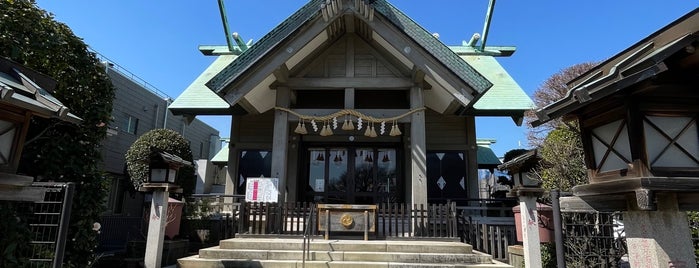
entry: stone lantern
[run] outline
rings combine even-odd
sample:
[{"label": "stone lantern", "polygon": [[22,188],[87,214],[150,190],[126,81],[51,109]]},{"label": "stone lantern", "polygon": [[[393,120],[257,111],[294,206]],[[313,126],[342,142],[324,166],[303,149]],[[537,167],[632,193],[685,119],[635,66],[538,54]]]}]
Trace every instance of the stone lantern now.
[{"label": "stone lantern", "polygon": [[179,168],[186,165],[191,165],[191,163],[182,159],[177,156],[155,148],[151,148],[151,152],[149,156],[149,176],[146,182],[140,188],[141,191],[145,191],[152,192],[152,199],[149,217],[148,232],[144,262],[146,267],[153,267],[157,268],[161,267],[161,261],[165,230],[168,217],[168,206],[169,192],[180,190],[180,187],[174,184]]},{"label": "stone lantern", "polygon": [[699,144],[699,90],[699,54],[696,50],[699,43],[699,10],[695,10],[602,63],[569,83],[570,90],[566,97],[538,111],[535,126],[556,118],[577,119],[580,125],[589,180],[589,184],[574,186],[573,193],[589,206],[600,211],[623,211],[631,267],[696,267],[685,210],[699,210]]}]

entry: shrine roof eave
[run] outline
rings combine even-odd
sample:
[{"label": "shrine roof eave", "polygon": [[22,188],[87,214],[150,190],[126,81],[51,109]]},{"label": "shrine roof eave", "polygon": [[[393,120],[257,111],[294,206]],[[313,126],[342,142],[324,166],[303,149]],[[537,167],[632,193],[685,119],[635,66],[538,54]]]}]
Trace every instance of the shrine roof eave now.
[{"label": "shrine roof eave", "polygon": [[[206,84],[210,88],[215,92],[222,94],[232,84],[268,53],[309,22],[313,21],[322,15],[321,11],[324,0],[312,0],[288,18],[240,55],[238,59],[227,66]],[[482,93],[489,89],[492,85],[487,79],[472,67],[458,57],[455,53],[415,22],[385,0],[379,0],[371,4],[376,12],[383,16],[397,28],[428,52],[456,76],[471,87],[478,94]]]},{"label": "shrine roof eave", "polygon": [[645,38],[628,48],[596,66],[584,74],[572,80],[569,84],[570,89],[565,97],[536,111],[537,119],[531,123],[536,127],[558,117],[566,117],[575,112],[605,98],[640,82],[651,78],[668,70],[664,61],[673,54],[699,41],[699,8],[698,8]]}]

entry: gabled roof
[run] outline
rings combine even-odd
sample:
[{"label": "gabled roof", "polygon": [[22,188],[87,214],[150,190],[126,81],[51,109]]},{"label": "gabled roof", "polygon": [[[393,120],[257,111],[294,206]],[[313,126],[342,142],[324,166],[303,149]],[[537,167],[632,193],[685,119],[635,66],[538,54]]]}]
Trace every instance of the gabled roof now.
[{"label": "gabled roof", "polygon": [[[290,58],[304,48],[290,46],[284,47],[287,42],[291,42],[304,32],[312,36],[320,35],[336,20],[341,20],[345,14],[352,14],[361,20],[370,28],[370,38],[377,38],[379,43],[384,42],[383,46],[387,49],[410,61],[410,57],[430,57],[430,59],[418,62],[416,68],[435,81],[448,85],[447,91],[464,106],[469,105],[492,85],[487,79],[437,39],[431,34],[385,0],[380,0],[368,5],[361,11],[352,6],[338,7],[336,13],[328,18],[323,0],[312,0],[288,18],[244,52],[234,61],[227,66],[205,84],[220,96],[224,96],[233,90],[237,91],[229,97],[225,97],[231,105],[235,105],[243,96],[252,90],[252,86],[232,89],[233,85],[243,79],[243,75],[248,72],[259,72],[261,68],[252,68],[268,57],[272,57],[273,51],[287,51],[277,55]],[[333,0],[332,6],[342,5],[343,0]],[[260,74],[255,84],[260,83],[267,74]],[[386,37],[381,34],[394,35],[396,31],[401,34]],[[396,41],[393,37],[397,37],[406,41]],[[435,70],[442,68],[447,71]],[[401,47],[396,47],[399,42]]]},{"label": "gabled roof", "polygon": [[524,112],[536,108],[533,102],[517,83],[497,61],[494,57],[490,56],[476,55],[464,55],[460,57],[475,68],[487,78],[493,85],[473,106],[471,111],[468,111],[469,114],[487,116],[497,116],[508,115],[514,117],[522,117]]},{"label": "gabled roof", "polygon": [[537,111],[538,120],[531,123],[536,127],[552,119],[567,115],[605,98],[614,93],[625,89],[644,80],[652,78],[668,69],[664,62],[669,57],[675,53],[699,42],[699,9],[695,9],[689,13],[593,68],[584,74],[572,80],[569,84],[571,88],[565,97]]},{"label": "gabled roof", "polygon": [[226,146],[222,146],[222,147],[211,160],[212,163],[219,165],[226,165],[228,162],[229,150],[228,145],[224,145]]},{"label": "gabled roof", "polygon": [[231,106],[224,100],[215,93],[206,87],[205,83],[221,71],[225,67],[234,62],[237,56],[233,55],[224,55],[216,58],[216,60],[191,83],[168,107],[175,115],[187,114],[194,115],[221,115],[230,114]]},{"label": "gabled roof", "polygon": [[[397,64],[408,71],[421,72],[432,90],[425,90],[425,106],[440,113],[487,116],[511,116],[517,120],[527,110],[533,108],[533,102],[492,56],[509,56],[515,51],[515,47],[488,47],[488,51],[478,51],[472,46],[448,47],[399,10],[384,0],[378,0],[371,4],[363,4],[367,1],[332,0],[327,7],[324,0],[312,0],[238,56],[230,55],[221,56],[169,106],[174,114],[229,114],[251,112],[263,112],[273,107],[275,90],[269,90],[279,69],[286,67],[290,70],[319,47],[327,45],[338,37],[330,36],[352,20],[356,23],[354,32],[361,35],[375,46],[379,46],[394,57]],[[336,15],[328,14],[329,6],[340,3]],[[228,50],[226,46],[218,47],[210,46],[207,51]],[[346,7],[347,3],[354,3],[353,7]]]},{"label": "gabled roof", "polygon": [[39,73],[23,66],[8,59],[0,57],[0,103],[6,103],[24,109],[32,111],[33,114],[43,117],[50,118],[57,118],[66,121],[78,124],[83,120],[68,111],[70,110],[49,92],[56,86],[56,81],[45,75]]}]

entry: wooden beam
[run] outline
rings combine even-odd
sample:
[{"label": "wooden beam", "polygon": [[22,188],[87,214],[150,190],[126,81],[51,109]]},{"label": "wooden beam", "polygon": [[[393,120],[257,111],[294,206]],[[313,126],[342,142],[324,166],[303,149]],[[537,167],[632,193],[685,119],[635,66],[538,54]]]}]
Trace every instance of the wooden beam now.
[{"label": "wooden beam", "polygon": [[[377,118],[386,118],[398,116],[406,113],[410,110],[406,109],[357,109],[355,110],[365,115],[370,116]],[[332,114],[339,111],[339,109],[292,109],[292,111],[302,115],[317,116],[324,116]],[[299,118],[290,113],[288,120],[290,122],[295,122],[299,121]],[[409,123],[411,117],[407,116],[397,121],[400,123]]]},{"label": "wooden beam", "polygon": [[42,201],[44,198],[44,196],[48,189],[43,187],[8,187],[0,186],[0,200],[11,201],[22,201],[31,202]]},{"label": "wooden beam", "polygon": [[277,81],[281,83],[285,83],[288,82],[289,76],[289,70],[286,65],[287,64],[283,64],[277,68],[273,73]]},{"label": "wooden beam", "polygon": [[387,42],[421,70],[428,76],[438,83],[442,84],[444,88],[451,87],[454,91],[448,90],[451,95],[465,107],[470,107],[471,101],[475,98],[474,94],[475,90],[470,87],[465,81],[455,75],[442,64],[436,61],[434,57],[428,52],[424,50],[421,46],[400,33],[395,28],[387,26],[392,24],[379,18],[370,21],[361,16],[357,16],[371,27],[380,36]]},{"label": "wooden beam", "polygon": [[408,78],[385,77],[371,78],[362,78],[342,77],[340,78],[289,78],[288,84],[274,83],[269,87],[273,89],[282,86],[294,89],[340,89],[351,88],[364,89],[368,88],[373,89],[391,89],[408,90],[414,83]]},{"label": "wooden beam", "polygon": [[328,22],[323,22],[322,19],[317,19],[309,24],[307,28],[294,38],[287,42],[283,42],[276,47],[280,48],[272,51],[259,60],[252,66],[246,70],[244,76],[236,79],[236,82],[228,84],[223,91],[225,92],[224,99],[231,105],[236,104],[249,92],[289,59],[297,52],[310,42],[328,26]]}]

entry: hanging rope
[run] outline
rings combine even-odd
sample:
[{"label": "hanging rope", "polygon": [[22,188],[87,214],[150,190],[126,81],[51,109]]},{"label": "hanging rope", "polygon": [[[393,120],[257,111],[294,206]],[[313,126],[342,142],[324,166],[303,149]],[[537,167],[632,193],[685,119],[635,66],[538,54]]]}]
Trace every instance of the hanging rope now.
[{"label": "hanging rope", "polygon": [[359,118],[366,122],[373,123],[378,123],[385,122],[396,121],[417,112],[424,111],[425,109],[424,107],[412,109],[405,113],[394,117],[380,118],[369,116],[352,109],[344,109],[334,113],[327,115],[322,116],[304,115],[298,113],[286,108],[280,107],[273,107],[277,110],[284,111],[297,117],[303,120],[326,121],[331,121],[336,118],[344,116],[349,115]]}]

